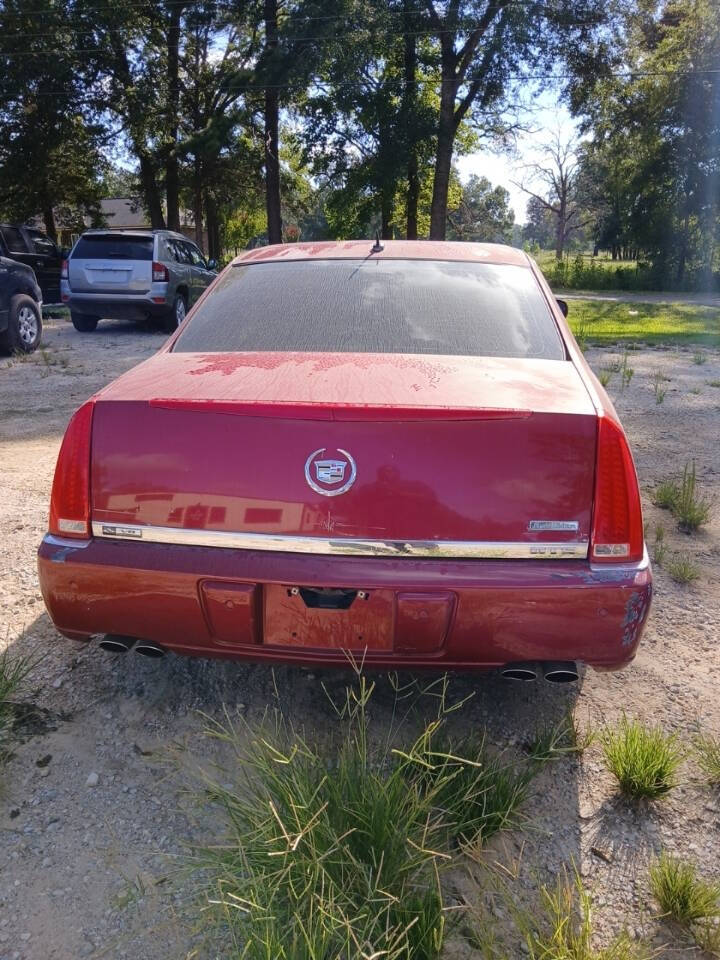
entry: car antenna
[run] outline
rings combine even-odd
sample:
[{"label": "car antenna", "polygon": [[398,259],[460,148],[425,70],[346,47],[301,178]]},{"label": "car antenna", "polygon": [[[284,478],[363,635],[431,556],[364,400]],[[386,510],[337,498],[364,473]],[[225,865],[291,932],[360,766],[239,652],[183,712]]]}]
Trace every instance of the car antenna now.
[{"label": "car antenna", "polygon": [[376,230],[375,235],[375,243],[371,249],[371,253],[378,253],[384,251],[384,246],[381,242],[379,232],[380,231]]}]

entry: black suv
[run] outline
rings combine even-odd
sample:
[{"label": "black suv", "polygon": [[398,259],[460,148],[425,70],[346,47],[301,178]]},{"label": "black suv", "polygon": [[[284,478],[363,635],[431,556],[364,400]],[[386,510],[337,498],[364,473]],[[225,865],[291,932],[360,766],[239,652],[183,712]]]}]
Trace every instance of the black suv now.
[{"label": "black suv", "polygon": [[34,273],[30,267],[10,259],[0,256],[0,351],[30,353],[40,345],[42,331],[42,294]]},{"label": "black suv", "polygon": [[45,303],[60,303],[60,275],[64,251],[60,248],[42,231],[29,226],[5,224],[0,224],[0,255],[23,263],[32,268],[42,291],[42,298]]}]

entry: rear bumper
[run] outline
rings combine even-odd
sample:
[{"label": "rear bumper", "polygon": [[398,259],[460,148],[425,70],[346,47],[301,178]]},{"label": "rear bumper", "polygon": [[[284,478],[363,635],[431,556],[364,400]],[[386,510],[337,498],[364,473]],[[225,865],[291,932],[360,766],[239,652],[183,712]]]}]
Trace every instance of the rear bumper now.
[{"label": "rear bumper", "polygon": [[[335,648],[300,646],[268,643],[268,616],[297,617],[299,608],[284,599],[293,586],[348,588],[382,596],[390,635],[389,648],[366,651],[364,661],[368,666],[453,669],[488,668],[514,661],[577,660],[600,669],[619,669],[633,659],[645,625],[652,595],[652,574],[647,556],[637,565],[595,568],[585,560],[442,560],[312,556],[258,551],[93,539],[77,542],[46,536],[39,549],[40,586],[50,615],[60,632],[75,636],[112,633],[147,639],[179,654],[325,665],[346,664],[343,613],[335,621]],[[300,611],[300,619],[316,616],[317,611]]]},{"label": "rear bumper", "polygon": [[[160,304],[153,302],[151,296],[123,295],[114,296],[108,295],[69,293],[69,298],[65,302],[70,309],[78,313],[93,316],[98,316],[102,319],[133,320],[137,321],[155,317],[161,317],[168,312],[169,305],[166,299]],[[157,296],[166,296],[164,291]]]}]

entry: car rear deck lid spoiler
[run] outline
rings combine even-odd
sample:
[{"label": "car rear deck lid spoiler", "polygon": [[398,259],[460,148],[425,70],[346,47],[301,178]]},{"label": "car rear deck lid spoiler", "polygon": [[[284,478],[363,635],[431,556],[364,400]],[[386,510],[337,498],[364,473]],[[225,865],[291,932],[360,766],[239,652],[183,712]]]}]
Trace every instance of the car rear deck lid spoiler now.
[{"label": "car rear deck lid spoiler", "polygon": [[496,408],[405,406],[383,405],[333,404],[305,402],[265,402],[155,398],[148,401],[150,407],[191,412],[207,412],[240,416],[245,416],[337,421],[386,421],[467,420],[480,421],[518,419],[528,419],[533,415],[531,410]]}]

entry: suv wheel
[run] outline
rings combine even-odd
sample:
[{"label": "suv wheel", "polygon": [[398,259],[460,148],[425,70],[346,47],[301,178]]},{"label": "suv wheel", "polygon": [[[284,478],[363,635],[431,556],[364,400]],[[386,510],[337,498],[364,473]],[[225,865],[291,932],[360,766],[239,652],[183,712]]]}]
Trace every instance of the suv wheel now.
[{"label": "suv wheel", "polygon": [[185,299],[182,294],[177,294],[172,307],[164,319],[163,327],[166,332],[173,332],[184,321],[186,313],[186,304]]},{"label": "suv wheel", "polygon": [[8,319],[8,328],[4,334],[0,335],[0,347],[11,352],[31,353],[39,346],[42,334],[42,321],[40,307],[29,295],[19,294],[11,297]]},{"label": "suv wheel", "polygon": [[100,318],[96,316],[81,314],[71,310],[71,320],[75,329],[80,332],[93,332],[96,328]]}]

